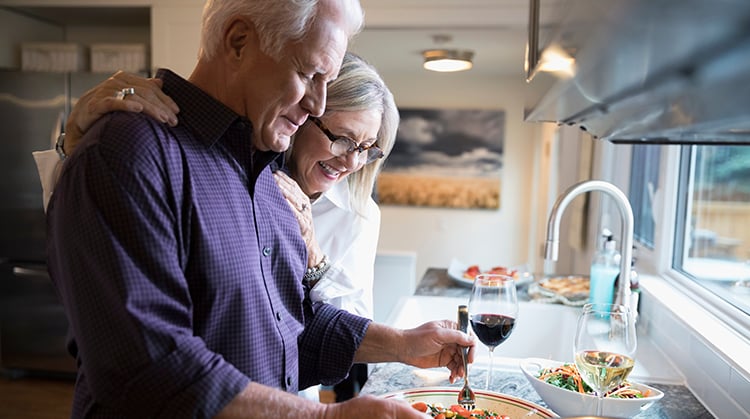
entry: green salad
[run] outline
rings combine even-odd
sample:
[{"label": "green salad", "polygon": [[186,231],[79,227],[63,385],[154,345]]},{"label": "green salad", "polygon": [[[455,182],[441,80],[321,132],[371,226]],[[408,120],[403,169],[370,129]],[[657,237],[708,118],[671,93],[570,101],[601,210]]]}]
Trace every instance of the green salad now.
[{"label": "green salad", "polygon": [[[537,378],[549,384],[568,390],[586,394],[595,394],[592,388],[584,382],[574,364],[567,363],[558,367],[550,368],[546,368],[539,371]],[[632,386],[627,381],[605,394],[605,397],[622,398],[639,398],[648,397],[650,394],[645,394],[636,388]]]}]

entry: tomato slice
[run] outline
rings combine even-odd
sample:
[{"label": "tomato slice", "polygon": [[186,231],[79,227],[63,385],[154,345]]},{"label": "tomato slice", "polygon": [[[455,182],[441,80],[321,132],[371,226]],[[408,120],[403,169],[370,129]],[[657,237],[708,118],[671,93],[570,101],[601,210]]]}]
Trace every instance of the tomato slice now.
[{"label": "tomato slice", "polygon": [[450,410],[460,415],[468,418],[471,414],[471,412],[465,408],[459,405],[455,404],[450,406]]},{"label": "tomato slice", "polygon": [[412,405],[413,408],[423,413],[428,411],[428,407],[427,403],[420,401],[416,402],[415,401]]},{"label": "tomato slice", "polygon": [[476,276],[481,273],[481,272],[478,265],[472,265],[467,268],[463,274],[465,278],[474,280]]}]

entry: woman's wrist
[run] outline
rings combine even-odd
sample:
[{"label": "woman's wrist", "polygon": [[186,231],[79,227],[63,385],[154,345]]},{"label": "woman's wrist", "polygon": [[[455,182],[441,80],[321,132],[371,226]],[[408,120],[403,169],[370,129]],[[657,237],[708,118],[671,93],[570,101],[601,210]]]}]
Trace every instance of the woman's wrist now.
[{"label": "woman's wrist", "polygon": [[330,268],[330,262],[326,254],[324,254],[321,260],[315,266],[309,267],[303,277],[303,283],[310,288],[314,287],[326,273]]},{"label": "woman's wrist", "polygon": [[308,246],[308,263],[307,265],[309,269],[321,263],[326,256],[325,254],[315,241]]}]

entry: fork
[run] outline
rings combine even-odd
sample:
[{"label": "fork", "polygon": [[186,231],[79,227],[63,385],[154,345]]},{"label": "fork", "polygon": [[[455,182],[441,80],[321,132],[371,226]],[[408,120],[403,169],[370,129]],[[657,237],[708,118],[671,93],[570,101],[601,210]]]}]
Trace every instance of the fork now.
[{"label": "fork", "polygon": [[[468,347],[464,347],[461,349],[464,369],[464,384],[458,395],[458,404],[468,410],[473,410],[475,407],[475,395],[469,384],[468,363],[467,359],[468,357]],[[468,329],[468,310],[466,305],[459,305],[458,310],[458,322],[459,330],[466,333]]]}]

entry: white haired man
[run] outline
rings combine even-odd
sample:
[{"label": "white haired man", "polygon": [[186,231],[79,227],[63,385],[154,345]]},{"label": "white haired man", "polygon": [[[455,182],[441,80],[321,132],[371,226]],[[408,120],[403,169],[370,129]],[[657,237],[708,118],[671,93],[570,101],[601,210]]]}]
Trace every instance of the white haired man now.
[{"label": "white haired man", "polygon": [[473,339],[455,330],[453,322],[431,322],[412,330],[396,330],[321,303],[312,303],[301,280],[311,263],[294,214],[273,179],[272,169],[289,145],[290,137],[310,116],[321,116],[326,104],[326,84],[337,76],[349,40],[362,26],[362,13],[357,0],[209,0],[204,9],[200,58],[188,81],[164,69],[157,73],[165,92],[180,106],[179,122],[171,127],[142,114],[118,112],[104,116],[87,131],[76,151],[67,159],[48,209],[48,253],[50,273],[64,304],[71,327],[70,349],[79,366],[72,417],[321,417],[420,417],[419,413],[402,403],[364,396],[332,406],[311,402],[294,395],[299,388],[342,380],[353,362],[399,361],[422,367],[448,366],[452,379],[463,374],[459,346],[473,346]]}]

